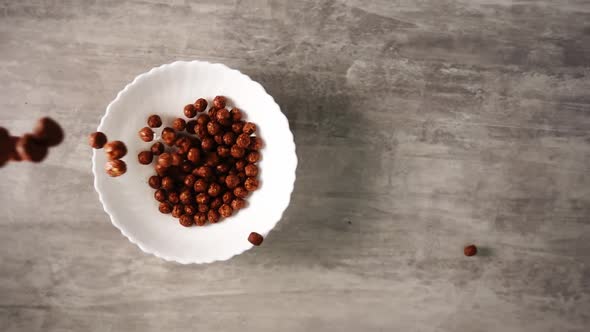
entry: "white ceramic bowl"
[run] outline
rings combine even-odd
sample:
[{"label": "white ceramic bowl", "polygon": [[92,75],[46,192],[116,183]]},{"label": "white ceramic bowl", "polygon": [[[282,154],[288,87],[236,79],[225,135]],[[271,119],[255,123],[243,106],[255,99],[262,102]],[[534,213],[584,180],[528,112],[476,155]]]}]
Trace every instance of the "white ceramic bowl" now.
[{"label": "white ceramic bowl", "polygon": [[[95,150],[93,156],[94,184],[102,203],[114,226],[133,243],[139,246],[143,251],[171,261],[182,263],[205,263],[228,259],[253,247],[246,238],[253,231],[266,236],[281,218],[283,211],[287,208],[294,185],[297,160],[294,141],[287,119],[271,96],[267,94],[262,86],[245,75],[224,65],[199,61],[185,62],[179,61],[158,67],[138,76],[120,92],[108,106],[97,130],[105,133],[110,140],[120,140],[126,143],[129,152],[123,159],[127,164],[127,173],[119,177],[111,178],[103,171],[106,160],[103,150]],[[159,114],[165,124],[156,130],[157,138],[163,127],[170,126],[174,118],[183,117],[183,107],[201,97],[207,98],[210,103],[215,95],[223,95],[229,98],[228,105],[238,107],[245,112],[247,120],[258,124],[258,133],[265,142],[259,167],[261,187],[248,197],[248,204],[246,208],[219,223],[202,227],[183,228],[176,219],[160,213],[153,197],[154,190],[148,186],[147,181],[154,172],[153,165],[147,166],[139,164],[137,160],[138,153],[149,148],[153,144],[140,141],[138,131],[145,126],[147,117],[152,114]]]}]

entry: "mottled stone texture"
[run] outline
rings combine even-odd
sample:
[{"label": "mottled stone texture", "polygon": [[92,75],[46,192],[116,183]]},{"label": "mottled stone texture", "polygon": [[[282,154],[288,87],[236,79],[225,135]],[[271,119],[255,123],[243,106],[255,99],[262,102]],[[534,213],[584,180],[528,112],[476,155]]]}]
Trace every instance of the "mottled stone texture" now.
[{"label": "mottled stone texture", "polygon": [[[30,129],[35,118],[49,114],[66,126],[67,139],[42,165],[13,164],[0,170],[0,331],[517,331],[589,331],[590,318],[590,2],[582,0],[544,1],[479,0],[265,1],[53,1],[0,1],[0,122],[16,134]],[[227,262],[184,267],[145,255],[112,227],[93,189],[86,135],[95,129],[107,105],[127,82],[152,67],[180,59],[199,59],[228,64],[259,80],[280,104],[294,130],[300,162],[293,200],[282,221],[261,246]],[[480,256],[464,258],[463,245],[474,242],[480,246]]]}]

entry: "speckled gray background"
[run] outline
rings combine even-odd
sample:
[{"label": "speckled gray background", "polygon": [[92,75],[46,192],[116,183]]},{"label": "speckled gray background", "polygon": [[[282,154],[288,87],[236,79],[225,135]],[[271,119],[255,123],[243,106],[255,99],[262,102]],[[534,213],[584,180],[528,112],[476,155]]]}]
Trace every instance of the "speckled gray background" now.
[{"label": "speckled gray background", "polygon": [[[431,0],[325,1],[29,1],[0,1],[0,123],[17,135],[30,129],[35,118],[50,114],[66,127],[68,138],[42,165],[13,164],[0,170],[0,331],[15,331],[575,331],[590,331],[590,1]],[[263,84],[283,108],[295,135],[300,161],[292,203],[263,246],[226,262],[200,266],[182,266],[144,255],[111,225],[93,189],[86,135],[95,129],[108,103],[125,84],[151,67],[181,59],[221,62],[244,72]],[[461,247],[472,241],[483,248],[480,257],[465,258]]]}]

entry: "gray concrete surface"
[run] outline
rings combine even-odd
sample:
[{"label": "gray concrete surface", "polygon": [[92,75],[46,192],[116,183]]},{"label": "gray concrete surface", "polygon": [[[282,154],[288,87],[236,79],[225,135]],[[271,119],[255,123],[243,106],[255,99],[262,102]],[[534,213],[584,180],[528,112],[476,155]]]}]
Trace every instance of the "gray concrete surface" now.
[{"label": "gray concrete surface", "polygon": [[[0,170],[0,331],[590,331],[590,1],[433,0],[323,1],[0,1],[0,123],[16,134],[29,130],[35,118],[49,114],[65,125],[68,139],[42,165],[14,164]],[[105,107],[125,84],[142,71],[179,59],[199,59],[225,63],[258,79],[283,107],[296,138],[300,163],[295,193],[283,219],[261,247],[227,262],[198,266],[181,266],[144,255],[111,225],[94,192],[86,136],[96,127]],[[479,257],[465,258],[461,247],[472,242],[484,249]]]}]

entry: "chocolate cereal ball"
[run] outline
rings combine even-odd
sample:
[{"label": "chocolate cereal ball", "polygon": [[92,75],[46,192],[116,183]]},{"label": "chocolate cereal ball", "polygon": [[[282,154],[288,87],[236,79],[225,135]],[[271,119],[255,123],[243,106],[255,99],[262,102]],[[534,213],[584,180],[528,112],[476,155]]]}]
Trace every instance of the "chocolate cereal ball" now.
[{"label": "chocolate cereal ball", "polygon": [[196,196],[195,200],[197,204],[208,204],[210,199],[208,195],[205,193],[200,193]]},{"label": "chocolate cereal ball", "polygon": [[240,185],[240,180],[238,176],[237,175],[233,175],[229,174],[231,175],[226,176],[225,181],[227,187],[231,189],[233,189]]},{"label": "chocolate cereal ball", "polygon": [[252,164],[248,164],[244,169],[245,173],[246,176],[251,177],[256,177],[258,174],[258,168],[256,165]]},{"label": "chocolate cereal ball", "polygon": [[89,143],[89,144],[92,148],[99,149],[103,148],[103,147],[107,142],[107,137],[104,133],[100,132],[95,132],[91,134],[90,135],[88,139]]},{"label": "chocolate cereal ball", "polygon": [[221,192],[222,188],[221,187],[218,183],[211,183],[208,188],[207,193],[210,195],[208,196],[215,197],[222,193]]},{"label": "chocolate cereal ball", "polygon": [[218,109],[225,108],[227,100],[226,97],[222,96],[216,96],[213,101],[213,106]]},{"label": "chocolate cereal ball", "polygon": [[188,151],[187,155],[187,159],[191,162],[195,164],[197,164],[200,160],[200,150],[197,148],[190,148]]},{"label": "chocolate cereal ball", "polygon": [[260,159],[260,153],[257,151],[252,151],[247,155],[246,160],[250,163],[255,163],[259,161]]},{"label": "chocolate cereal ball", "polygon": [[161,202],[159,205],[159,211],[164,214],[168,214],[171,213],[172,209],[172,207],[169,203],[165,202]]},{"label": "chocolate cereal ball", "polygon": [[200,179],[196,180],[193,186],[194,191],[199,193],[203,193],[207,191],[208,187],[208,183],[203,179]]},{"label": "chocolate cereal ball", "polygon": [[215,135],[221,132],[221,125],[218,123],[214,122],[210,121],[212,122],[207,123],[207,132],[211,135]]},{"label": "chocolate cereal ball", "polygon": [[153,140],[154,136],[154,133],[152,129],[148,127],[143,127],[138,133],[141,140],[145,142],[149,142]]},{"label": "chocolate cereal ball", "polygon": [[242,148],[248,148],[250,145],[251,139],[250,141],[250,136],[247,134],[243,133],[238,136],[236,140],[236,145]]},{"label": "chocolate cereal ball", "polygon": [[231,151],[229,147],[225,146],[218,146],[217,149],[217,153],[220,157],[225,158],[230,157],[231,155]]},{"label": "chocolate cereal ball", "polygon": [[231,206],[234,211],[236,211],[245,207],[246,203],[244,199],[240,198],[236,198],[232,200],[231,205]]},{"label": "chocolate cereal ball", "polygon": [[159,115],[152,115],[148,117],[147,122],[148,126],[152,128],[157,128],[161,126],[162,125],[162,121]]},{"label": "chocolate cereal ball", "polygon": [[216,223],[219,221],[220,217],[219,214],[214,210],[212,209],[207,212],[207,218],[210,223]]},{"label": "chocolate cereal ball", "polygon": [[240,187],[236,187],[233,192],[236,197],[241,198],[243,199],[247,197],[249,192],[248,191],[246,188],[239,186]]},{"label": "chocolate cereal ball", "polygon": [[155,174],[148,179],[148,183],[151,188],[155,189],[159,189],[161,185],[161,178]]},{"label": "chocolate cereal ball", "polygon": [[194,106],[197,111],[198,112],[202,112],[206,109],[208,104],[205,98],[199,98],[194,102]]},{"label": "chocolate cereal ball", "polygon": [[172,126],[176,131],[184,131],[186,127],[186,122],[185,120],[181,118],[178,118],[173,121]]},{"label": "chocolate cereal ball", "polygon": [[193,224],[193,218],[191,215],[185,214],[179,218],[179,222],[182,226],[187,227],[191,227]]},{"label": "chocolate cereal ball", "polygon": [[249,135],[254,133],[256,130],[257,129],[255,124],[251,122],[246,122],[248,123],[245,123],[242,130],[243,132],[244,133]]},{"label": "chocolate cereal ball", "polygon": [[234,122],[231,127],[233,132],[236,134],[241,134],[243,131],[243,127],[245,123],[242,121],[237,121],[239,122]]},{"label": "chocolate cereal ball", "polygon": [[250,141],[249,149],[254,150],[260,150],[263,146],[264,145],[263,140],[259,137],[251,137]]},{"label": "chocolate cereal ball", "polygon": [[234,200],[234,196],[232,192],[230,191],[228,191],[223,194],[222,199],[223,203],[228,204],[229,204]]},{"label": "chocolate cereal ball", "polygon": [[154,196],[155,199],[160,202],[165,202],[167,198],[167,194],[166,191],[162,189],[159,189],[155,191]]},{"label": "chocolate cereal ball", "polygon": [[175,143],[176,137],[176,133],[173,128],[167,127],[165,128],[164,128],[161,134],[161,137],[164,142],[165,143],[169,146],[171,146]]},{"label": "chocolate cereal ball", "polygon": [[233,121],[236,122],[241,120],[242,118],[242,114],[240,110],[240,109],[234,107],[230,112],[230,116]]},{"label": "chocolate cereal ball", "polygon": [[138,160],[140,164],[147,165],[151,163],[153,159],[153,153],[150,151],[143,151],[138,154]]},{"label": "chocolate cereal ball", "polygon": [[206,224],[207,220],[207,214],[203,212],[198,212],[200,213],[195,214],[193,218],[194,223],[198,226],[203,226]]},{"label": "chocolate cereal ball", "polygon": [[243,157],[245,153],[245,149],[237,145],[233,145],[230,150],[231,156],[237,159],[238,159]]},{"label": "chocolate cereal ball", "polygon": [[153,155],[159,155],[163,153],[165,149],[163,144],[160,142],[156,142],[151,146],[150,151],[151,151]]},{"label": "chocolate cereal ball", "polygon": [[249,191],[253,191],[257,190],[259,185],[259,181],[255,178],[253,177],[249,177],[245,180],[244,185],[244,187]]},{"label": "chocolate cereal ball", "polygon": [[180,218],[180,216],[184,214],[184,206],[181,204],[175,204],[172,209],[171,215],[175,218]]},{"label": "chocolate cereal ball", "polygon": [[184,115],[188,118],[192,118],[196,116],[197,112],[197,110],[193,104],[188,104],[184,107],[183,111]]},{"label": "chocolate cereal ball", "polygon": [[217,210],[223,203],[221,197],[217,197],[213,199],[210,204],[210,210]]},{"label": "chocolate cereal ball", "polygon": [[226,218],[231,216],[233,212],[233,210],[230,205],[226,204],[222,204],[218,211],[221,216]]}]

